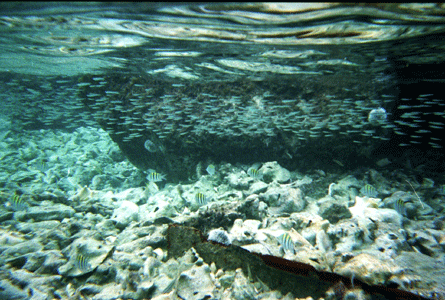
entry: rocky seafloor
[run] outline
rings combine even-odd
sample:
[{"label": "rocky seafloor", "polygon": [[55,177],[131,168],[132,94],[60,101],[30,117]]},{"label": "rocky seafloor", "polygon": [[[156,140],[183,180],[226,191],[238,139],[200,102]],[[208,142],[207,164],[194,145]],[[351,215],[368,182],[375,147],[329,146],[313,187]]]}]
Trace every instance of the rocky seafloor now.
[{"label": "rocky seafloor", "polygon": [[[1,205],[0,214],[0,299],[332,299],[378,299],[360,286],[382,286],[401,291],[406,291],[426,298],[443,299],[445,292],[445,247],[444,186],[429,179],[419,182],[403,170],[390,170],[384,167],[387,161],[379,161],[375,169],[343,170],[333,173],[318,169],[303,173],[286,169],[275,162],[258,163],[251,166],[218,163],[212,176],[205,170],[210,162],[204,162],[196,167],[196,176],[187,182],[171,184],[168,179],[157,183],[147,181],[148,169],[145,173],[131,165],[103,130],[89,127],[70,132],[48,130],[16,132],[9,130],[1,131],[0,154]],[[301,280],[302,286],[290,285],[292,274],[286,279],[250,258],[249,253],[282,258],[312,266],[313,270],[341,275],[348,280],[331,286],[310,276]],[[200,240],[191,233],[190,228],[200,231],[206,240]]]}]

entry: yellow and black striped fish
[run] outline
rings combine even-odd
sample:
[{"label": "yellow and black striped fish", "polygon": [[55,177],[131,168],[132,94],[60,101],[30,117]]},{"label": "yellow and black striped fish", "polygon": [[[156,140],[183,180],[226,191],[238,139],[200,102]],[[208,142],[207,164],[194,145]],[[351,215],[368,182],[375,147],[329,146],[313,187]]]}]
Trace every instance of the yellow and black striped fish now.
[{"label": "yellow and black striped fish", "polygon": [[150,172],[147,177],[147,180],[151,182],[159,182],[165,180],[165,175],[160,173],[154,172]]},{"label": "yellow and black striped fish", "polygon": [[28,206],[27,202],[24,199],[23,194],[20,194],[20,195],[16,193],[15,192],[10,201],[10,205],[13,210],[18,211],[26,209]]},{"label": "yellow and black striped fish", "polygon": [[75,260],[75,264],[78,269],[82,271],[86,271],[86,270],[90,269],[90,265],[88,260],[87,257],[79,253],[78,255],[77,253]]},{"label": "yellow and black striped fish", "polygon": [[262,179],[262,174],[255,168],[252,167],[247,170],[248,175],[255,179]]},{"label": "yellow and black striped fish", "polygon": [[278,241],[281,245],[284,251],[289,251],[294,254],[295,254],[295,251],[294,244],[289,234],[289,233],[286,232],[284,233],[278,237]]},{"label": "yellow and black striped fish", "polygon": [[208,200],[208,198],[201,192],[199,192],[195,194],[195,199],[199,206],[201,206],[207,204]]},{"label": "yellow and black striped fish", "polygon": [[368,197],[377,197],[378,195],[378,190],[377,192],[376,188],[369,184],[367,184],[360,189],[360,193]]},{"label": "yellow and black striped fish", "polygon": [[397,201],[395,203],[395,210],[400,214],[403,216],[406,216],[407,214],[406,206],[403,200],[401,199],[397,199]]}]

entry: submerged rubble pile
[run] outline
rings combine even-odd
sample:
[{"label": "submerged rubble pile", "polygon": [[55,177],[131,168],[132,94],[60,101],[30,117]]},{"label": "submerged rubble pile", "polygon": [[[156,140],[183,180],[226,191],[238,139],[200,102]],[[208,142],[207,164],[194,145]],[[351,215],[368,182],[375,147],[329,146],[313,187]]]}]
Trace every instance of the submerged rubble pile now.
[{"label": "submerged rubble pile", "polygon": [[228,299],[342,300],[445,299],[445,159],[443,132],[445,128],[443,25],[444,6],[439,4],[240,4],[234,3],[165,5],[160,3],[67,4],[5,3],[0,18],[4,44],[1,50],[0,126],[0,299],[22,300],[65,299],[81,300],[144,299]]},{"label": "submerged rubble pile", "polygon": [[[7,133],[0,144],[3,160],[0,220],[1,239],[0,254],[1,267],[0,296],[5,299],[119,299],[169,299],[173,298],[194,299],[214,298],[223,299],[290,299],[310,297],[314,299],[369,299],[377,286],[416,299],[444,297],[445,221],[443,217],[445,188],[441,183],[426,179],[421,183],[400,171],[377,171],[371,169],[362,173],[333,173],[316,170],[306,173],[285,169],[276,162],[248,165],[216,164],[199,173],[195,181],[178,183],[150,182],[143,173],[125,161],[117,148],[101,129],[80,128],[74,132],[55,135],[50,131]],[[315,278],[295,277],[309,287],[317,283],[321,289],[299,292],[298,287],[290,287],[277,271],[271,271],[268,258],[276,258],[275,268],[288,260],[317,274],[334,274],[338,280],[333,282]],[[172,235],[172,227],[184,230],[201,230],[203,236],[190,234]],[[275,274],[267,280],[264,273]],[[28,144],[16,144],[26,139]],[[391,298],[379,290],[378,294]],[[57,142],[62,136],[64,143]]]}]

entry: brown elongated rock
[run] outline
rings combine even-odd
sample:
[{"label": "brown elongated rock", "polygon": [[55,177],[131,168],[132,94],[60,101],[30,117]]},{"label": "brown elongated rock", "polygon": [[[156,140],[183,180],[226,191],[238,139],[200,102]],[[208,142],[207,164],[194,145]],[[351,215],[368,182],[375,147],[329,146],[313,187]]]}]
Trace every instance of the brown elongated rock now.
[{"label": "brown elongated rock", "polygon": [[[315,299],[324,297],[328,291],[334,290],[334,293],[342,293],[341,297],[350,289],[361,288],[366,294],[370,294],[379,299],[428,299],[413,293],[379,285],[368,285],[356,279],[352,280],[349,278],[335,273],[318,271],[310,265],[273,256],[252,253],[240,247],[233,245],[223,245],[206,239],[200,231],[194,228],[178,225],[170,225],[168,229],[168,257],[180,257],[192,246],[207,264],[215,263],[216,267],[228,270],[235,270],[240,267],[253,281],[260,280],[272,290],[278,290],[284,295],[290,292],[297,298],[307,297],[311,296]],[[338,286],[345,287],[339,290]]]}]

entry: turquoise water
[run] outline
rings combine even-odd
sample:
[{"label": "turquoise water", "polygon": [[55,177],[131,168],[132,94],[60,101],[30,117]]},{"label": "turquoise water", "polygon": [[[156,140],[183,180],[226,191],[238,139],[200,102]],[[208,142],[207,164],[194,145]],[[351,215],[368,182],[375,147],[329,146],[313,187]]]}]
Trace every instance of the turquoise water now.
[{"label": "turquoise water", "polygon": [[[358,157],[366,151],[375,155],[418,165],[426,162],[414,151],[428,147],[428,159],[442,158],[443,105],[441,84],[443,80],[442,21],[441,8],[434,5],[371,5],[367,6],[283,4],[244,5],[222,4],[164,6],[156,4],[73,5],[29,4],[22,7],[6,3],[1,32],[4,45],[0,54],[4,94],[14,93],[15,97],[2,103],[6,117],[16,122],[13,126],[35,129],[54,127],[72,129],[82,125],[94,126],[98,124],[111,135],[132,163],[142,168],[152,168],[164,172],[177,179],[186,178],[187,169],[181,157],[194,152],[193,163],[205,156],[218,161],[236,161],[277,160],[293,168],[305,165],[302,158],[312,167],[315,162],[306,155],[316,151],[325,164],[335,159],[355,167],[368,160],[369,155]],[[382,124],[369,121],[370,111],[383,108]],[[147,139],[160,150],[149,158],[143,146]]]},{"label": "turquoise water", "polygon": [[[322,198],[348,195],[345,206],[353,209],[355,196],[378,197],[387,201],[365,204],[370,207],[391,208],[420,227],[415,221],[442,222],[445,172],[443,132],[445,125],[444,83],[445,79],[445,8],[439,4],[267,4],[210,3],[206,4],[95,3],[2,3],[0,17],[0,96],[1,175],[2,231],[19,228],[24,220],[34,220],[25,213],[36,206],[58,203],[71,207],[59,212],[69,218],[94,220],[88,213],[118,220],[110,191],[120,201],[130,201],[128,210],[147,204],[146,219],[131,220],[153,222],[163,214],[172,218],[221,199],[237,199],[242,202],[251,194],[259,195],[270,207],[277,208],[282,192],[273,201],[275,184],[292,184],[309,176],[314,185],[302,190],[319,208],[321,217],[335,223],[323,211]],[[418,232],[412,228],[410,246],[425,255],[442,259],[443,237],[443,228],[437,224],[434,251],[413,238]],[[81,274],[100,264],[86,254],[74,253],[64,250],[65,257],[81,257],[70,264],[79,266]],[[272,176],[262,163],[273,162],[292,173],[281,182]],[[57,273],[67,277],[80,275],[63,267]],[[204,231],[221,226],[230,231],[232,220],[229,225],[197,226]],[[402,190],[413,198],[395,198],[394,194]],[[20,264],[5,255],[3,259],[16,267]],[[66,249],[68,242],[45,249]],[[293,213],[280,206],[278,215]],[[286,235],[286,253],[290,240],[296,236]],[[159,200],[170,204],[150,207]],[[128,226],[117,222],[119,231]],[[40,273],[53,274],[49,267]],[[192,185],[184,191],[178,185]],[[269,187],[258,187],[263,180]]]}]

